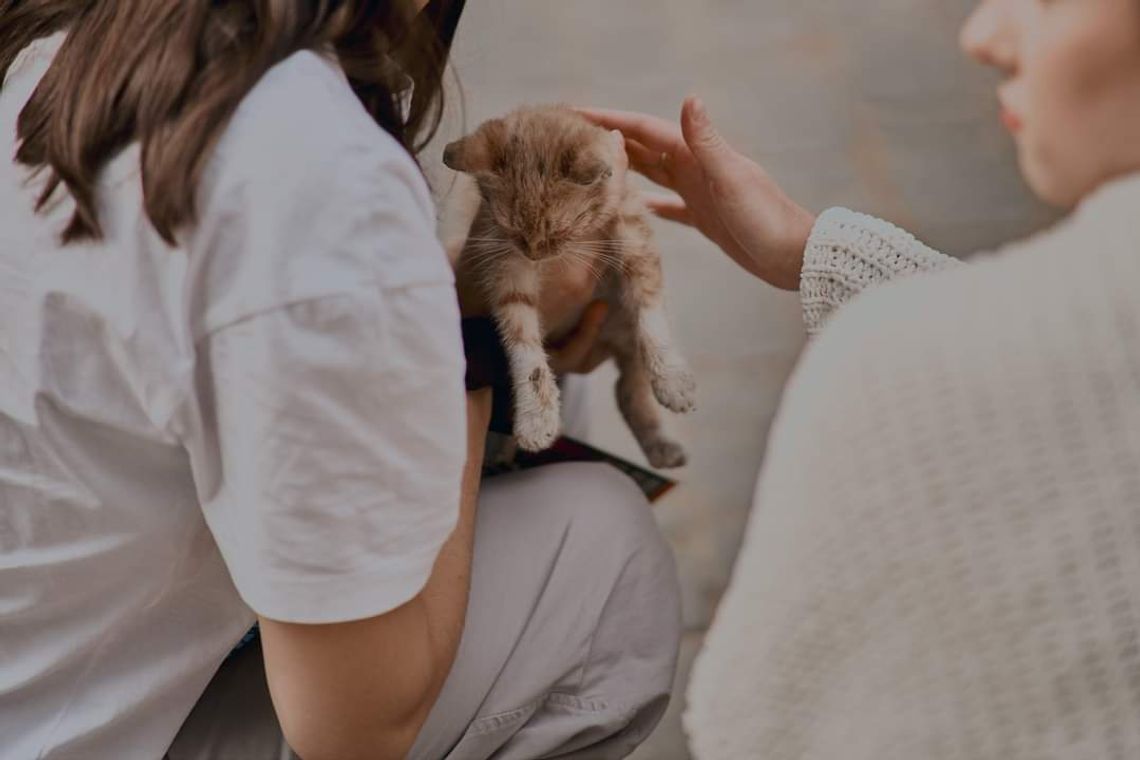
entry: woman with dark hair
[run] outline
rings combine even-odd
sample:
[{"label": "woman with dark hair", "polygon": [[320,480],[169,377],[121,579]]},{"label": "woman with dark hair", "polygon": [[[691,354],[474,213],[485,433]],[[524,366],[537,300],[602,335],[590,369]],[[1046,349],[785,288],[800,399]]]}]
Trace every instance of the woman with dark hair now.
[{"label": "woman with dark hair", "polygon": [[[0,169],[0,758],[279,758],[287,741],[303,758],[623,757],[649,733],[667,703],[680,628],[672,559],[637,488],[610,469],[574,464],[479,483],[490,401],[488,391],[465,392],[459,317],[450,268],[438,241],[429,192],[413,158],[439,124],[441,77],[463,2],[311,0],[0,0],[0,128],[13,156]],[[262,642],[226,656],[256,618]]]}]

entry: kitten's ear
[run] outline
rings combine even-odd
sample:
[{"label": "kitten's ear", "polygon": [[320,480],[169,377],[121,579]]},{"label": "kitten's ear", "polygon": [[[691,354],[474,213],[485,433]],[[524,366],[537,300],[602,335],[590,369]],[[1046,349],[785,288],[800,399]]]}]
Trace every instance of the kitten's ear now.
[{"label": "kitten's ear", "polygon": [[496,154],[505,131],[505,124],[500,120],[494,120],[483,125],[471,135],[445,146],[443,161],[446,166],[456,171],[472,174],[492,171]]},{"label": "kitten's ear", "polygon": [[443,158],[443,163],[449,168],[458,172],[471,173],[486,171],[490,169],[491,159],[484,140],[478,132],[467,137],[451,143],[445,147]]}]

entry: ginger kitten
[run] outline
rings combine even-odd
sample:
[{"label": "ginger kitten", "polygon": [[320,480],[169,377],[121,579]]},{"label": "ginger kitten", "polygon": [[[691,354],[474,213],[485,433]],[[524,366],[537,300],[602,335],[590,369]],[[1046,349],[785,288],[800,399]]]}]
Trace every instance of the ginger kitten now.
[{"label": "ginger kitten", "polygon": [[[602,130],[567,108],[550,106],[524,108],[481,125],[473,134],[446,147],[444,164],[473,177],[478,194],[474,216],[457,261],[457,277],[466,312],[489,314],[496,321],[509,359],[515,403],[514,435],[520,447],[534,452],[551,446],[561,429],[559,393],[543,344],[571,332],[589,301],[600,298],[610,305],[600,340],[616,361],[620,375],[616,389],[619,408],[652,466],[666,468],[685,464],[684,448],[665,434],[654,398],[671,411],[685,413],[694,408],[695,380],[671,339],[662,301],[662,268],[642,202],[626,182],[628,162],[621,135]],[[587,294],[587,298],[565,309],[566,292]]]}]

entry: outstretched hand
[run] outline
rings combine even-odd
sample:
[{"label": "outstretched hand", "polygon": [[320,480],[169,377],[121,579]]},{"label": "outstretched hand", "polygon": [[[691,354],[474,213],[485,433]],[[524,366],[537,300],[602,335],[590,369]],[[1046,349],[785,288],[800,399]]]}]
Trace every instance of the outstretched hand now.
[{"label": "outstretched hand", "polygon": [[760,166],[732,148],[714,127],[700,99],[691,97],[685,101],[679,128],[664,119],[637,113],[596,109],[577,109],[587,118],[602,127],[623,132],[631,167],[657,184],[673,191],[676,195],[646,195],[649,209],[660,217],[697,228],[742,267],[774,286],[790,290],[798,289],[804,250],[814,222],[814,216],[789,198]]}]

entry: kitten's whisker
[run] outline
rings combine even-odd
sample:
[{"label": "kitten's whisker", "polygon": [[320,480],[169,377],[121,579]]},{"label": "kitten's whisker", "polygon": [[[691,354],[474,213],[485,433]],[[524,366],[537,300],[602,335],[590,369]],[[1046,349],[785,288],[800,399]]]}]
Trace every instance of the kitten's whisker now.
[{"label": "kitten's whisker", "polygon": [[488,268],[495,262],[511,253],[511,249],[490,249],[481,251],[477,250],[467,249],[466,254],[466,259],[473,265],[478,268]]},{"label": "kitten's whisker", "polygon": [[577,249],[577,252],[581,254],[602,260],[609,261],[615,261],[620,260],[625,257],[621,257],[593,250],[585,249]]},{"label": "kitten's whisker", "polygon": [[567,251],[571,252],[577,257],[582,260],[601,263],[605,265],[612,266],[623,265],[625,258],[587,250],[567,248]]},{"label": "kitten's whisker", "polygon": [[594,278],[599,280],[604,277],[605,272],[598,269],[593,262],[572,253],[571,255],[563,258],[564,267],[568,268],[571,263],[577,263],[585,267],[588,273]]},{"label": "kitten's whisker", "polygon": [[594,251],[611,255],[618,255],[626,249],[620,248],[575,242],[576,243],[569,243],[568,247],[575,247],[582,251]]},{"label": "kitten's whisker", "polygon": [[613,258],[620,258],[622,257],[621,253],[611,250],[594,248],[583,246],[574,245],[573,247],[581,251],[592,253],[602,256]]},{"label": "kitten's whisker", "polygon": [[625,270],[625,265],[624,261],[602,261],[595,258],[578,258],[580,262],[589,268],[594,275],[600,278],[611,272],[621,272]]},{"label": "kitten's whisker", "polygon": [[607,267],[606,266],[598,267],[599,258],[584,254],[571,248],[567,248],[564,252],[568,255],[564,257],[565,261],[573,260],[585,266],[588,272],[597,279],[601,279],[605,276]]},{"label": "kitten's whisker", "polygon": [[475,245],[470,245],[464,248],[464,255],[479,256],[491,254],[507,254],[512,253],[514,249],[507,246],[491,244],[479,244]]},{"label": "kitten's whisker", "polygon": [[464,250],[465,255],[475,257],[479,257],[491,255],[504,255],[510,253],[512,249],[501,247],[469,247]]},{"label": "kitten's whisker", "polygon": [[579,247],[584,250],[595,252],[608,254],[617,256],[625,253],[625,248],[585,245],[580,245]]}]

